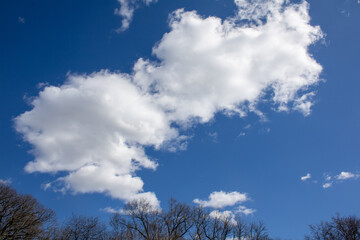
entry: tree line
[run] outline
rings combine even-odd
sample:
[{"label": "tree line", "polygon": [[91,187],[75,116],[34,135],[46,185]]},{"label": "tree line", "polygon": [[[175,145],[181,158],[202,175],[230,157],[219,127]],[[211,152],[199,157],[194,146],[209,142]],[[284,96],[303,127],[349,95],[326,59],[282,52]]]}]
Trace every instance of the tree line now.
[{"label": "tree line", "polygon": [[[19,194],[9,186],[0,183],[0,240],[11,239],[65,240],[129,240],[133,239],[156,240],[261,240],[271,240],[264,222],[247,222],[239,215],[214,214],[204,207],[193,207],[187,204],[179,202],[170,198],[167,211],[153,208],[146,200],[136,200],[128,203],[121,212],[113,213],[107,225],[96,217],[90,217],[73,215],[62,224],[58,224],[54,211],[45,207],[30,195]],[[307,240],[360,240],[360,219],[354,216],[342,217],[338,215],[329,220],[316,225],[310,225],[310,234],[304,238]]]}]

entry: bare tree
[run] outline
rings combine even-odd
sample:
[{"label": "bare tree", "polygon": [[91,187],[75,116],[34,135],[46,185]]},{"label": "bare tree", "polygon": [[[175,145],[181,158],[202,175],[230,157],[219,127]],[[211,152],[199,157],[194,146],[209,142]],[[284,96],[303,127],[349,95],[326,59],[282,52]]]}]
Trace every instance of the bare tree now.
[{"label": "bare tree", "polygon": [[261,221],[257,222],[253,222],[249,224],[247,228],[246,235],[245,239],[250,240],[268,240],[270,239],[266,229],[265,224]]},{"label": "bare tree", "polygon": [[111,216],[110,221],[110,226],[112,229],[110,239],[115,240],[122,240],[141,239],[141,238],[137,236],[139,235],[137,231],[135,229],[129,228],[127,227],[126,222],[127,220],[119,213],[115,213]]},{"label": "bare tree", "polygon": [[109,222],[112,229],[111,235],[111,239],[118,240],[119,240],[123,239],[121,235],[124,230],[122,229],[124,229],[121,223],[121,217],[119,213],[114,213],[111,217]]},{"label": "bare tree", "polygon": [[235,218],[236,223],[233,228],[233,238],[236,239],[246,239],[247,235],[248,235],[247,230],[248,232],[247,223],[239,216],[241,215],[237,215]]},{"label": "bare tree", "polygon": [[168,211],[162,211],[155,209],[145,200],[139,200],[133,201],[127,204],[122,212],[114,214],[109,221],[112,228],[112,239],[117,240],[143,239],[150,240],[183,240],[187,239],[198,240],[224,240],[228,239],[247,240],[266,240],[270,239],[264,224],[261,222],[248,224],[240,218],[240,215],[236,216],[229,212],[211,212],[207,209],[200,207],[193,208],[186,204],[177,202],[176,200],[170,198]]},{"label": "bare tree", "polygon": [[[184,203],[178,202],[174,199],[170,199],[168,210],[164,211],[153,207],[147,200],[137,200],[127,203],[122,213],[114,213],[109,221],[112,231],[108,232],[105,224],[95,217],[78,216],[74,215],[59,228],[53,211],[44,207],[29,195],[21,195],[6,185],[0,183],[0,240],[13,239],[58,240],[132,240],[136,239],[155,240],[225,240],[229,239],[244,240],[269,240],[265,225],[261,222],[248,224],[241,219],[239,215],[235,218],[231,212],[224,212],[210,211],[201,207],[192,207]],[[359,239],[359,220],[354,217],[344,218],[337,217],[330,223],[322,223],[317,226],[311,226],[313,236],[317,236],[319,232],[325,236],[336,236],[333,238],[307,238],[310,239],[343,239],[350,240]],[[356,236],[352,238],[347,236]]]},{"label": "bare tree", "polygon": [[206,239],[213,240],[226,240],[230,235],[232,231],[233,226],[229,217],[224,217],[218,216],[214,217],[208,216],[207,220],[203,223],[206,223],[203,225],[204,229],[204,234],[206,238]]},{"label": "bare tree", "polygon": [[231,216],[219,215],[212,215],[206,210],[201,207],[194,209],[195,212],[194,216],[194,229],[191,235],[191,239],[198,239],[219,240],[223,240],[227,239],[231,237],[234,225],[233,220],[232,222]]},{"label": "bare tree", "polygon": [[124,217],[120,217],[118,220],[120,225],[124,226],[126,230],[130,233],[136,234],[139,239],[154,240],[163,239],[163,225],[161,215],[161,211],[153,207],[150,203],[143,199],[139,200],[135,200],[127,204],[124,209]]},{"label": "bare tree", "polygon": [[205,209],[201,207],[198,207],[192,210],[194,211],[193,215],[193,228],[189,235],[192,240],[201,240],[205,239],[204,224],[205,226],[208,217],[208,213]]},{"label": "bare tree", "polygon": [[310,235],[306,236],[305,239],[310,240],[360,240],[360,219],[355,216],[341,217],[338,214],[336,217],[332,217],[331,221],[326,221],[316,225],[310,225]]},{"label": "bare tree", "polygon": [[45,207],[34,198],[29,195],[18,194],[14,189],[4,184],[0,183],[0,239],[33,239],[40,238],[45,231],[45,225],[55,219],[55,215],[53,211]]},{"label": "bare tree", "polygon": [[191,208],[191,207],[183,203],[178,203],[175,199],[171,198],[169,201],[169,211],[162,213],[162,217],[163,223],[165,229],[164,232],[166,239],[171,240],[184,239],[184,237],[192,227],[194,225],[193,220],[194,211]]},{"label": "bare tree", "polygon": [[103,240],[108,239],[106,228],[105,224],[101,223],[97,217],[89,217],[72,215],[72,217],[65,223],[64,227],[60,230],[59,239],[68,240],[88,240],[92,239]]}]

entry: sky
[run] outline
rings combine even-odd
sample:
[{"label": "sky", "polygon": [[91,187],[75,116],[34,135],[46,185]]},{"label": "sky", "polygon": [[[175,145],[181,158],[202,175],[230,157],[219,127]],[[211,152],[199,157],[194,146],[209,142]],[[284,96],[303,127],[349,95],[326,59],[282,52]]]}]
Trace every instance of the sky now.
[{"label": "sky", "polygon": [[74,213],[108,218],[112,212],[120,210],[129,201],[145,198],[156,208],[164,208],[171,197],[191,205],[209,208],[213,215],[222,214],[229,216],[240,214],[248,220],[263,220],[273,238],[286,239],[301,239],[308,231],[308,225],[328,219],[338,213],[360,215],[360,115],[358,90],[360,86],[360,3],[356,0],[270,1],[254,0],[125,0],[85,1],[5,0],[0,2],[0,87],[1,93],[0,182],[10,184],[20,192],[31,194],[48,207],[54,209],[60,221]]}]

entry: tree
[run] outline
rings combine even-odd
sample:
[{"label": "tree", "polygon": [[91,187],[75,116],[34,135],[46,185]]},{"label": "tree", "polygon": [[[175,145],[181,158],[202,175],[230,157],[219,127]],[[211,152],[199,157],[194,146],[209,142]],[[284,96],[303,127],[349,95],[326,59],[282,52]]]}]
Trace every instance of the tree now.
[{"label": "tree", "polygon": [[310,225],[310,235],[306,236],[305,239],[310,240],[360,240],[360,219],[355,216],[341,217],[338,215],[332,218],[331,221],[326,221],[316,225]]},{"label": "tree", "polygon": [[153,207],[150,203],[143,199],[131,201],[127,204],[124,209],[124,217],[114,214],[112,221],[115,222],[115,217],[119,225],[121,225],[124,231],[119,235],[124,235],[125,230],[129,235],[133,234],[132,239],[138,239],[155,240],[163,238],[163,226],[161,216],[161,211]]},{"label": "tree", "polygon": [[257,223],[253,222],[248,225],[246,233],[246,238],[244,239],[253,240],[268,240],[270,239],[268,235],[267,230],[264,223],[261,221],[260,221]]},{"label": "tree", "polygon": [[112,239],[117,240],[143,239],[150,240],[184,240],[188,239],[197,240],[228,240],[226,239],[266,240],[270,239],[267,233],[265,226],[262,222],[248,224],[238,215],[236,216],[229,211],[222,212],[216,211],[211,212],[207,209],[202,207],[191,207],[184,203],[180,203],[173,199],[170,199],[167,212],[152,207],[150,203],[145,200],[136,200],[127,204],[124,209],[118,213],[113,214],[110,220],[110,225],[112,228]]},{"label": "tree", "polygon": [[87,240],[94,239],[103,240],[108,239],[106,228],[105,224],[101,223],[97,217],[89,217],[72,215],[72,217],[66,222],[64,226],[60,231],[58,238],[62,240]]},{"label": "tree", "polygon": [[164,231],[165,239],[173,240],[182,239],[188,232],[194,224],[193,220],[194,212],[191,207],[186,204],[177,202],[175,199],[171,198],[169,201],[169,210],[162,213],[162,219],[165,230]]},{"label": "tree", "polygon": [[129,228],[123,223],[126,223],[126,219],[121,215],[118,213],[114,213],[110,219],[110,226],[112,229],[110,236],[110,239],[113,240],[124,240],[139,239],[138,235],[139,235],[136,230]]},{"label": "tree", "polygon": [[193,209],[193,226],[194,226],[191,232],[190,233],[191,239],[195,240],[200,240],[205,239],[205,228],[206,222],[208,218],[208,212],[205,211],[204,208],[200,207],[196,207],[198,208]]},{"label": "tree", "polygon": [[4,184],[0,183],[0,239],[39,239],[45,232],[45,226],[55,220],[55,215],[53,211],[45,207],[34,198],[29,195],[18,194],[14,189]]},{"label": "tree", "polygon": [[246,239],[247,235],[248,235],[247,231],[247,229],[248,231],[247,224],[238,214],[235,218],[236,223],[233,228],[233,238],[236,239]]},{"label": "tree", "polygon": [[212,240],[225,240],[229,238],[233,229],[233,225],[231,221],[231,218],[227,216],[213,216],[207,215],[205,221],[202,222],[203,232],[205,239]]}]

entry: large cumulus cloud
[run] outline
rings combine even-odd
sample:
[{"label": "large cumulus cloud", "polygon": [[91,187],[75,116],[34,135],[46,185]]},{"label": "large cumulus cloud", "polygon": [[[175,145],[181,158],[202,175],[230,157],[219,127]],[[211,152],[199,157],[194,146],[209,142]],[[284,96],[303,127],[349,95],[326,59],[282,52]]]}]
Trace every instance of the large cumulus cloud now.
[{"label": "large cumulus cloud", "polygon": [[105,70],[87,75],[68,75],[67,80],[61,87],[46,86],[32,102],[32,109],[22,114],[15,119],[17,131],[23,134],[25,140],[33,146],[34,161],[28,163],[25,169],[29,172],[63,172],[68,173],[55,181],[62,183],[63,189],[81,193],[92,192],[100,192],[127,201],[141,197],[148,198],[154,205],[159,204],[153,192],[143,192],[143,181],[136,175],[136,171],[142,168],[156,169],[157,163],[145,154],[144,147],[153,147],[157,149],[168,146],[173,150],[178,144],[181,149],[185,138],[175,126],[188,126],[192,124],[208,122],[217,112],[246,116],[247,112],[256,111],[256,104],[264,100],[280,111],[298,110],[307,116],[311,111],[312,97],[316,94],[311,88],[319,82],[319,75],[322,68],[312,57],[307,48],[323,36],[320,28],[309,24],[308,3],[288,4],[281,0],[266,1],[256,0],[235,0],[239,14],[225,20],[215,17],[201,17],[194,11],[187,12],[180,9],[170,15],[170,29],[153,49],[153,53],[157,60],[153,61],[141,58],[136,62],[132,73],[128,74],[112,72]]}]

